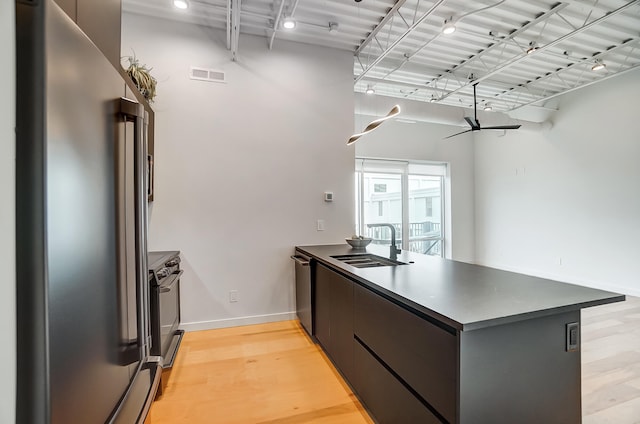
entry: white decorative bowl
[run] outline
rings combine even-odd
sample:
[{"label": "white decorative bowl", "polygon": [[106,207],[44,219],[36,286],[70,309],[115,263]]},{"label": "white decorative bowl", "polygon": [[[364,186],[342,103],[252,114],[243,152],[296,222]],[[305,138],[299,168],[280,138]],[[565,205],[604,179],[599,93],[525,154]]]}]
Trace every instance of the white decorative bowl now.
[{"label": "white decorative bowl", "polygon": [[371,238],[367,238],[357,239],[348,238],[347,237],[346,242],[352,246],[352,248],[357,249],[365,248],[372,240]]}]

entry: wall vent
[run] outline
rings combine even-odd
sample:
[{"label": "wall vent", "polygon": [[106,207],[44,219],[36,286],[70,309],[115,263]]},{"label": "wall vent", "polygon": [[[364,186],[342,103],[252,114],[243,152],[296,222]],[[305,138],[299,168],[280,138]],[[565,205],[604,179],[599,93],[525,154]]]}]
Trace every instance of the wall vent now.
[{"label": "wall vent", "polygon": [[205,81],[212,82],[225,82],[225,74],[223,71],[196,67],[191,67],[189,74],[190,79],[195,80]]}]

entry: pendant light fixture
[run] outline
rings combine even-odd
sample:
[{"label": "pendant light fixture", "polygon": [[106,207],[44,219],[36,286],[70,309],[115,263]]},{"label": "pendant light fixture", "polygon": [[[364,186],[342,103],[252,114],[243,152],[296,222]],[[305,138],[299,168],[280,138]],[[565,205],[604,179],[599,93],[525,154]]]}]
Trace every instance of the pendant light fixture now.
[{"label": "pendant light fixture", "polygon": [[386,116],[377,119],[373,121],[367,125],[363,132],[352,135],[349,139],[346,144],[350,145],[354,143],[362,136],[369,133],[374,130],[385,121],[389,119],[398,115],[401,111],[399,105],[395,105],[389,112]]}]

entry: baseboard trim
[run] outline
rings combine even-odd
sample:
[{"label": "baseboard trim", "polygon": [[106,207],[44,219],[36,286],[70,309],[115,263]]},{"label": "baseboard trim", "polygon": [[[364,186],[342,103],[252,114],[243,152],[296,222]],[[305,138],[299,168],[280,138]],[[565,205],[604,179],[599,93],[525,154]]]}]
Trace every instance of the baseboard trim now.
[{"label": "baseboard trim", "polygon": [[296,312],[285,312],[283,313],[269,314],[234,318],[230,318],[207,321],[191,322],[181,323],[179,327],[187,332],[242,326],[290,320],[296,319]]}]

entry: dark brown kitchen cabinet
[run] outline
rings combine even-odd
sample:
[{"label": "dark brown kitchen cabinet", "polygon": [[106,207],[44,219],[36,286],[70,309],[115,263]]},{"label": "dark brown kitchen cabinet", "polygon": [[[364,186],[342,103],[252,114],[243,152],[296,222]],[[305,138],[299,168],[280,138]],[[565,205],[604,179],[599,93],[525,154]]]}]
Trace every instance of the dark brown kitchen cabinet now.
[{"label": "dark brown kitchen cabinet", "polygon": [[65,12],[85,33],[102,52],[113,65],[116,69],[120,69],[121,29],[121,0],[56,0],[56,2]]},{"label": "dark brown kitchen cabinet", "polygon": [[384,424],[410,423],[431,424],[438,424],[442,422],[423,405],[411,392],[360,343],[354,343],[354,376],[352,384],[356,389],[360,399],[375,418],[377,423]]},{"label": "dark brown kitchen cabinet", "polygon": [[315,285],[314,325],[315,337],[327,353],[330,349],[331,331],[331,282],[326,275],[329,271],[323,266],[318,264],[316,268]]},{"label": "dark brown kitchen cabinet", "polygon": [[354,345],[353,330],[353,290],[354,282],[319,263],[316,269],[316,336],[336,366],[348,381],[352,380],[353,372],[353,349]]},{"label": "dark brown kitchen cabinet", "polygon": [[458,343],[455,331],[443,327],[411,312],[364,287],[356,285],[354,299],[354,332],[363,345],[367,346],[384,364],[393,369],[400,380],[411,386],[417,395],[450,422],[456,422],[456,403],[458,352]]}]

